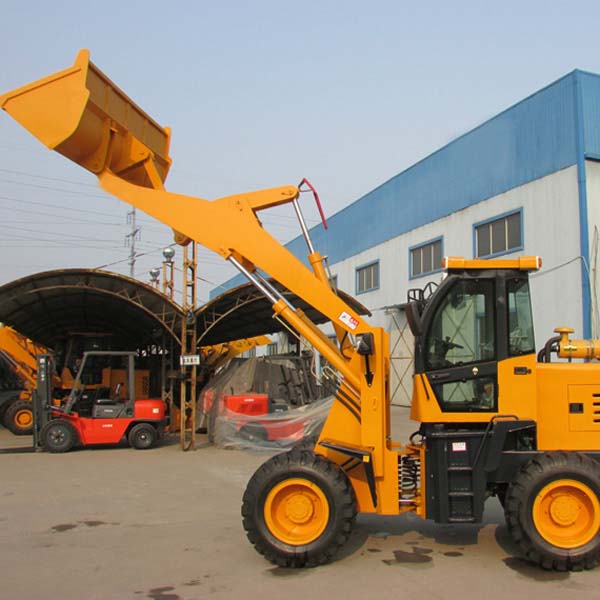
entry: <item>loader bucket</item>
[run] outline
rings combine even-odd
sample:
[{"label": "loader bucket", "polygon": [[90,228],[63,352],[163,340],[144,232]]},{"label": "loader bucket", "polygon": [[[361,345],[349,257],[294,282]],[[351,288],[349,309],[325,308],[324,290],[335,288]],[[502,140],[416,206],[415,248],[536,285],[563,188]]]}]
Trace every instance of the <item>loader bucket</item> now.
[{"label": "loader bucket", "polygon": [[171,162],[169,155],[170,130],[159,125],[134,103],[90,61],[89,51],[81,49],[72,67],[0,96],[0,106],[47,147],[55,150],[96,175],[108,169],[128,182],[146,187],[161,187],[168,173]]}]

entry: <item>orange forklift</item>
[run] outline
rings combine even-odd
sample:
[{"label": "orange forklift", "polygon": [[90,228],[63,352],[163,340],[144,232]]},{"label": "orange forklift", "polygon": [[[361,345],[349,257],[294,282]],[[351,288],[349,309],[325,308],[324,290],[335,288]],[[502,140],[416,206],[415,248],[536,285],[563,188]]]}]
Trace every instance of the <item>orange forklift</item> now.
[{"label": "orange forklift", "polygon": [[[136,449],[152,448],[163,435],[165,423],[165,403],[160,399],[136,399],[134,352],[102,351],[85,352],[71,390],[64,404],[57,406],[51,402],[53,390],[48,386],[54,367],[50,356],[38,357],[38,384],[35,402],[35,426],[34,445],[52,453],[64,453],[77,446],[116,445],[126,438],[130,446]],[[106,363],[113,364],[118,361],[116,385],[86,388],[85,380],[92,364],[99,361],[107,370]]]}]

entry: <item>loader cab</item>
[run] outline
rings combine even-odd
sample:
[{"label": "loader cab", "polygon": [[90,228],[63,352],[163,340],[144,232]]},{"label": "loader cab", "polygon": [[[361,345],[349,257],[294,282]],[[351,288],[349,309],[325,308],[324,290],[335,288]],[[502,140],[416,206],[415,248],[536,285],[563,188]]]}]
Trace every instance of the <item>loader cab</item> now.
[{"label": "loader cab", "polygon": [[[469,413],[474,417],[468,420],[480,420],[475,416],[481,413],[481,420],[489,420],[490,414],[499,412],[498,362],[535,353],[533,323],[527,270],[515,268],[493,268],[494,261],[462,261],[459,268],[448,268],[446,277],[427,301],[421,314],[413,307],[409,308],[414,334],[416,328],[415,359],[415,402],[429,402],[432,393],[439,409],[425,414],[444,413]],[[476,263],[478,268],[474,268],[468,263]]]}]

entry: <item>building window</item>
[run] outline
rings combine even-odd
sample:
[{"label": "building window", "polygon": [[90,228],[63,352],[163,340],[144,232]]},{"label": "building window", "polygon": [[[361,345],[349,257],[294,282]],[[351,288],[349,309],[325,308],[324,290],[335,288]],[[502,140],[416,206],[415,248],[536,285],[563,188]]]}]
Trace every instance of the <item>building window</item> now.
[{"label": "building window", "polygon": [[415,277],[438,271],[442,268],[442,238],[440,238],[410,249],[410,259],[411,263],[410,268],[411,277]]},{"label": "building window", "polygon": [[373,290],[379,288],[379,261],[355,269],[356,271],[356,292],[361,293]]},{"label": "building window", "polygon": [[505,215],[474,225],[475,231],[475,256],[479,258],[494,256],[512,251],[521,249],[523,245],[522,234],[522,211],[518,211],[513,213]]},{"label": "building window", "polygon": [[277,355],[277,343],[269,343],[266,347],[266,355],[269,356]]}]

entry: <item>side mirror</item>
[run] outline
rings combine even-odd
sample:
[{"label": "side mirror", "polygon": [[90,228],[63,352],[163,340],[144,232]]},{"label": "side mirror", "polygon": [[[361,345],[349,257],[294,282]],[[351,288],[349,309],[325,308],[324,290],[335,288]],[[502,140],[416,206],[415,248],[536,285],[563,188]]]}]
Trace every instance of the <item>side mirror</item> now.
[{"label": "side mirror", "polygon": [[374,350],[374,338],[372,333],[365,333],[358,337],[357,351],[359,355],[365,356],[369,356],[373,354]]},{"label": "side mirror", "polygon": [[414,337],[419,337],[422,333],[422,326],[421,315],[418,302],[410,302],[405,305],[405,313],[407,322]]}]

